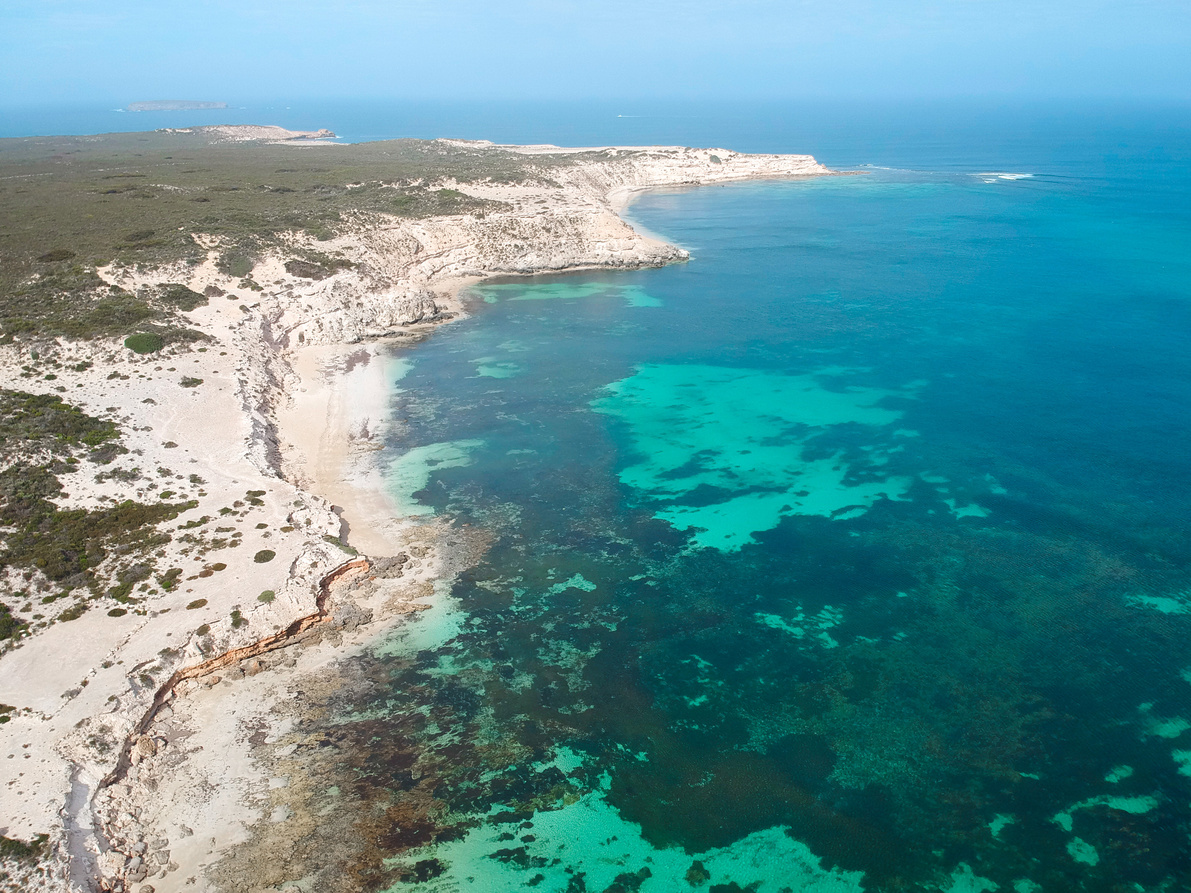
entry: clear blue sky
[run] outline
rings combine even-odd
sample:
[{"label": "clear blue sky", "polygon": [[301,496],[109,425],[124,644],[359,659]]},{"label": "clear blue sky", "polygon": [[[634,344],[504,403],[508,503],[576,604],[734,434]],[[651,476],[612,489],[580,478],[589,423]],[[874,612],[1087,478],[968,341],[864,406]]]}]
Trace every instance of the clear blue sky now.
[{"label": "clear blue sky", "polygon": [[1191,0],[772,0],[606,0],[600,3],[565,0],[344,0],[335,4],[310,0],[0,0],[0,104],[167,98],[239,100],[262,98],[559,98],[925,96],[969,95],[1191,98]]}]

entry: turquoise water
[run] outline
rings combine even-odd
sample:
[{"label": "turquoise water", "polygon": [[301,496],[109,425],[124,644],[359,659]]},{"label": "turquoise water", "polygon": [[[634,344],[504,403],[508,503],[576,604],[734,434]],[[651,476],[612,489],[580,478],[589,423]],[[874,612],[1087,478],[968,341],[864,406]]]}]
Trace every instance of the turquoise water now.
[{"label": "turquoise water", "polygon": [[1191,191],[1186,170],[1157,142],[1146,164],[1119,178],[1104,175],[1104,163],[1061,170],[982,166],[944,172],[872,169],[868,175],[647,194],[631,210],[644,226],[692,249],[690,263],[659,270],[490,282],[472,293],[473,315],[402,355],[410,364],[392,403],[402,434],[386,446],[393,495],[408,510],[465,524],[487,543],[479,562],[439,592],[433,609],[355,665],[321,731],[342,756],[327,814],[346,809],[359,830],[338,858],[357,889],[515,891],[1153,891],[1191,888],[1191,261]]}]

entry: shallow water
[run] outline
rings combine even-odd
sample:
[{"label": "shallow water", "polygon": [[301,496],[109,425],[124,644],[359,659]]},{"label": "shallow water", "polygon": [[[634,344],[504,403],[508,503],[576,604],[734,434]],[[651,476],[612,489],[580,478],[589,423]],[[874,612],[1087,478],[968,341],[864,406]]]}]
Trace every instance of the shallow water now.
[{"label": "shallow water", "polygon": [[1177,165],[1153,166],[1161,174],[1116,182],[1079,170],[874,171],[871,175],[647,194],[631,211],[646,227],[692,249],[692,262],[660,270],[495,282],[474,290],[474,314],[414,349],[392,407],[400,423],[385,455],[399,505],[473,525],[493,537],[482,561],[441,593],[434,610],[351,667],[319,730],[334,746],[335,793],[321,808],[357,829],[340,843],[355,889],[570,890],[1159,890],[1191,887],[1191,438],[1187,410],[1191,396],[1191,194]]}]

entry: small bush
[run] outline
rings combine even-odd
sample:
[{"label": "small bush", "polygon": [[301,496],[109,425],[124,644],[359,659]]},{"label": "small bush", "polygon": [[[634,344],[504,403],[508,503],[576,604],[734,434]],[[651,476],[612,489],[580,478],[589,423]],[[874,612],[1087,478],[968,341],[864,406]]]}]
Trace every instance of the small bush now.
[{"label": "small bush", "polygon": [[182,284],[172,283],[163,285],[159,293],[159,299],[164,303],[173,308],[184,311],[191,311],[199,307],[208,305],[209,301],[207,296],[194,291]]},{"label": "small bush", "polygon": [[188,376],[184,376],[180,382],[182,387],[187,388],[193,388],[203,384],[203,379]]},{"label": "small bush", "polygon": [[195,634],[199,636],[203,636],[207,635],[210,631],[210,624],[204,624],[195,630]]},{"label": "small bush", "polygon": [[113,617],[119,617],[123,616],[127,614],[127,610],[123,608],[113,608],[107,612],[108,616]]},{"label": "small bush", "polygon": [[219,270],[229,276],[240,278],[248,276],[255,266],[255,261],[246,254],[238,252],[228,252],[221,257],[217,265]]},{"label": "small bush", "polygon": [[25,627],[25,622],[11,614],[11,610],[8,606],[0,603],[0,640],[8,639],[12,637]]},{"label": "small bush", "polygon": [[147,354],[159,351],[164,347],[164,342],[160,335],[153,333],[137,333],[126,338],[124,343],[127,348],[138,354]]},{"label": "small bush", "polygon": [[48,834],[38,834],[28,843],[4,836],[0,836],[0,859],[9,860],[7,859],[30,861],[38,859],[42,854],[44,846],[48,839]]},{"label": "small bush", "polygon": [[55,249],[38,256],[37,260],[44,263],[58,262],[72,259],[76,256],[74,252],[67,249]]},{"label": "small bush", "polygon": [[89,605],[85,602],[79,602],[61,613],[57,618],[61,621],[72,621],[78,619],[89,609]]},{"label": "small bush", "polygon": [[157,578],[158,585],[166,592],[172,591],[177,585],[183,573],[183,569],[179,568],[171,568],[163,575]]},{"label": "small bush", "polygon": [[266,563],[273,560],[277,555],[274,551],[265,549],[257,552],[254,556],[254,562],[259,563]]},{"label": "small bush", "polygon": [[258,596],[257,600],[264,604],[269,604],[275,600],[276,594],[274,590],[265,590]]},{"label": "small bush", "polygon": [[195,609],[199,609],[207,605],[208,602],[207,599],[199,599],[189,602],[186,607],[188,610]]},{"label": "small bush", "polygon": [[287,272],[296,277],[317,280],[321,280],[326,278],[331,275],[330,271],[317,264],[301,260],[291,260],[285,263],[285,268]]}]

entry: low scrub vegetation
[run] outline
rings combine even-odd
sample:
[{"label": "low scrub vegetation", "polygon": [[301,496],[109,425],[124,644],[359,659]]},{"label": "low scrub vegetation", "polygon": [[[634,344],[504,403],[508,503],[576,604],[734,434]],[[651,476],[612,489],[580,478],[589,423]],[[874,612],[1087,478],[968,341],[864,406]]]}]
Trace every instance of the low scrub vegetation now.
[{"label": "low scrub vegetation", "polygon": [[[554,168],[574,163],[576,156],[526,156],[493,148],[448,145],[437,141],[399,140],[340,146],[213,142],[206,135],[156,132],[83,137],[0,139],[0,333],[4,337],[61,336],[74,339],[127,336],[146,329],[149,322],[166,328],[180,324],[175,315],[201,307],[205,297],[177,284],[135,295],[106,285],[95,272],[100,265],[151,266],[165,263],[198,264],[207,254],[191,237],[195,232],[219,237],[222,247],[218,265],[225,274],[249,282],[258,257],[282,243],[281,234],[301,231],[319,240],[331,239],[344,225],[345,216],[380,215],[419,217],[488,211],[500,206],[441,183],[546,181]],[[300,264],[291,274],[316,279],[335,272],[344,261],[320,252],[295,250]]]}]

